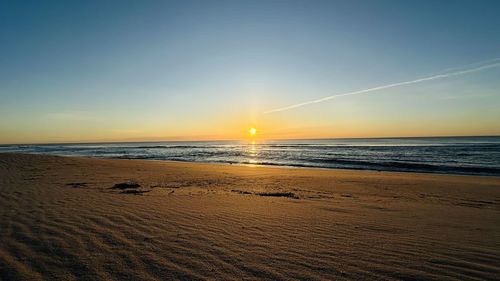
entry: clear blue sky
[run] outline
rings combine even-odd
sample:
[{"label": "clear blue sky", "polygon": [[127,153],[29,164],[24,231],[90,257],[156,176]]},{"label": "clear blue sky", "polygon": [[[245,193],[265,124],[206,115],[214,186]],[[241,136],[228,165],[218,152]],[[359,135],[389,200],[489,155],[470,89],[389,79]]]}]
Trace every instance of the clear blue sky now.
[{"label": "clear blue sky", "polygon": [[500,57],[500,1],[472,1],[1,1],[0,6],[0,143],[119,140],[237,138],[251,126],[257,126],[262,135],[270,138],[295,137],[330,137],[444,135],[500,135],[500,67],[460,76],[384,90],[370,95],[350,96],[273,114],[261,115],[264,111],[333,95],[432,75],[446,70]]}]

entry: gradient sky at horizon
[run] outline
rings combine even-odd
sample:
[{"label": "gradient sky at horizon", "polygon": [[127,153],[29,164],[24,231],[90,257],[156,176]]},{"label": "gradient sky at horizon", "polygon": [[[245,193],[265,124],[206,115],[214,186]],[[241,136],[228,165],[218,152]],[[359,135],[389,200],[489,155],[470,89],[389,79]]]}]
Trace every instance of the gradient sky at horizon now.
[{"label": "gradient sky at horizon", "polygon": [[500,67],[450,78],[382,90],[370,95],[349,96],[274,114],[261,114],[265,111],[341,93],[369,88],[428,76],[457,67],[500,57],[500,2],[495,1],[91,1],[1,1],[0,6],[0,143],[13,143],[95,141],[235,139],[245,138],[249,127],[256,126],[262,138],[298,138],[462,135],[500,135]]}]

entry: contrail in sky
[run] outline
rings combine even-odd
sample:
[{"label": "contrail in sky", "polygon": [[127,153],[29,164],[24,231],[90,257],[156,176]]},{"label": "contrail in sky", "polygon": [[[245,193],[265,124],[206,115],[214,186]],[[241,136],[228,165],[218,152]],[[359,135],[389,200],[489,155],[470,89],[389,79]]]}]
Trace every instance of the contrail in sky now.
[{"label": "contrail in sky", "polygon": [[[473,68],[471,68],[459,71],[444,73],[408,81],[399,82],[381,86],[356,91],[339,94],[334,95],[318,99],[300,103],[280,108],[274,109],[264,112],[264,114],[274,113],[288,110],[312,104],[319,103],[340,97],[363,94],[366,94],[385,89],[401,86],[419,83],[427,81],[437,80],[477,72],[488,69],[498,67],[500,66],[500,58],[496,58],[482,63],[488,63],[488,64]],[[479,63],[473,63],[460,68],[469,67],[473,65],[477,65]]]}]

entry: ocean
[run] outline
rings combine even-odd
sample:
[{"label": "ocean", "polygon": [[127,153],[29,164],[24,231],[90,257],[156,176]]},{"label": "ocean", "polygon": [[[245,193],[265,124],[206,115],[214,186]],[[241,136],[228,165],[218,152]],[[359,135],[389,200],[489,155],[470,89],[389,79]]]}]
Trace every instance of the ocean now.
[{"label": "ocean", "polygon": [[425,137],[421,138],[383,138],[347,139],[290,140],[260,141],[252,144],[236,141],[153,142],[57,144],[9,145],[0,145],[0,152],[13,152],[46,154],[68,156],[80,156],[104,158],[162,160],[257,165],[304,167],[336,169],[352,169],[386,171],[415,172],[500,176],[500,137]]}]

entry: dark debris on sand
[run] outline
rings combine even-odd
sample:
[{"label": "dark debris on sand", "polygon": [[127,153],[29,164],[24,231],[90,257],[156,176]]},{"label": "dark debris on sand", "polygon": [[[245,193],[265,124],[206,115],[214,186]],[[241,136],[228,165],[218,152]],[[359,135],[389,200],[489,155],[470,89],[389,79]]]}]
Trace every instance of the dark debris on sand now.
[{"label": "dark debris on sand", "polygon": [[116,184],[112,187],[109,189],[120,190],[122,191],[118,193],[124,194],[135,195],[142,195],[151,191],[153,190],[149,189],[141,189],[141,185],[139,183],[132,181],[126,181],[128,182],[118,183]]},{"label": "dark debris on sand", "polygon": [[272,197],[283,197],[295,199],[299,199],[299,197],[292,192],[262,192],[258,193],[254,193],[259,196]]},{"label": "dark debris on sand", "polygon": [[124,190],[121,192],[120,193],[125,194],[140,195],[144,195],[142,194],[152,191],[150,190],[135,190],[127,189],[129,190]]},{"label": "dark debris on sand", "polygon": [[140,188],[140,184],[137,183],[132,181],[127,181],[129,182],[119,183],[115,184],[111,189],[120,189],[122,190],[134,188]]}]

